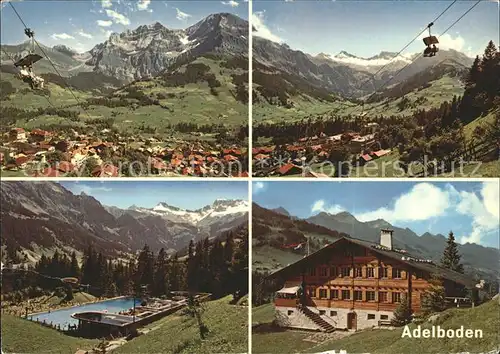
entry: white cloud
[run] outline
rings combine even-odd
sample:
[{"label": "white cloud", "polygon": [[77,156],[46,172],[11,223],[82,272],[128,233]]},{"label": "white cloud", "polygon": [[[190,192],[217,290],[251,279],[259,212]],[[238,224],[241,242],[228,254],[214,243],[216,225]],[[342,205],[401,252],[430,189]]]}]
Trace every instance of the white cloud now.
[{"label": "white cloud", "polygon": [[108,27],[112,25],[113,23],[113,21],[107,20],[98,20],[96,21],[98,26],[103,27]]},{"label": "white cloud", "polygon": [[270,29],[266,25],[263,20],[265,20],[263,11],[257,11],[252,14],[252,25],[254,29],[253,35],[259,37],[278,43],[282,43],[284,41],[280,37],[272,33]]},{"label": "white cloud", "polygon": [[74,37],[66,33],[58,33],[60,34],[55,33],[51,35],[51,38],[55,40],[61,40],[70,39],[74,39]]},{"label": "white cloud", "polygon": [[[451,184],[441,188],[429,183],[418,183],[408,192],[397,197],[392,206],[382,207],[376,210],[355,214],[356,218],[361,221],[369,221],[379,219],[383,219],[393,224],[405,222],[427,221],[432,225],[438,218],[452,213],[472,218],[472,229],[469,235],[456,234],[458,240],[462,243],[473,243],[480,244],[484,236],[498,231],[500,226],[499,181],[491,181],[482,183],[480,192],[457,191]],[[312,208],[318,210],[325,209],[325,206],[318,201]]]},{"label": "white cloud", "polygon": [[94,38],[93,37],[92,35],[83,31],[83,29],[79,31],[76,33],[80,36],[90,39]]},{"label": "white cloud", "polygon": [[451,206],[451,197],[449,191],[441,189],[430,183],[419,183],[412,188],[409,192],[398,197],[395,202],[393,207],[383,207],[376,210],[355,215],[358,220],[363,221],[367,221],[379,219],[383,219],[391,223],[395,223],[403,221],[418,221],[425,220],[442,215]]},{"label": "white cloud", "polygon": [[490,181],[483,183],[480,193],[482,198],[480,199],[476,193],[464,191],[460,192],[460,200],[457,206],[457,212],[463,215],[469,215],[473,217],[472,230],[470,235],[460,237],[460,243],[480,243],[483,236],[492,232],[498,232],[500,224],[499,197],[499,181]]},{"label": "white cloud", "polygon": [[337,204],[328,205],[324,200],[318,200],[312,205],[311,209],[311,213],[313,214],[321,212],[326,212],[326,213],[334,215],[344,211],[346,210],[341,206]]},{"label": "white cloud", "polygon": [[112,7],[112,1],[110,0],[101,0],[101,7],[104,8],[108,8]]},{"label": "white cloud", "polygon": [[264,182],[254,182],[253,185],[252,192],[253,194],[257,194],[261,192],[265,189],[266,185]]},{"label": "white cloud", "polygon": [[107,16],[114,20],[114,23],[125,25],[130,25],[130,20],[125,16],[113,10],[106,9],[106,12]]},{"label": "white cloud", "polygon": [[150,9],[148,9],[151,2],[151,0],[139,0],[137,7],[139,11],[145,11],[152,12],[152,10]]},{"label": "white cloud", "polygon": [[239,6],[239,3],[233,0],[228,0],[230,1],[222,1],[220,2],[224,5],[227,5],[232,7],[236,7]]},{"label": "white cloud", "polygon": [[176,18],[181,21],[186,20],[191,17],[193,16],[191,15],[183,12],[178,8],[176,8],[176,12],[177,12]]}]

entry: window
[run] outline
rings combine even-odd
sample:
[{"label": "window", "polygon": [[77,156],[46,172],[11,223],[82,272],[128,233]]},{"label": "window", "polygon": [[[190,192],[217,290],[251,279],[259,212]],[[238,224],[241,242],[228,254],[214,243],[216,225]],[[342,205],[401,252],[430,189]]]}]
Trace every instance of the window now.
[{"label": "window", "polygon": [[387,292],[379,292],[379,302],[387,302]]},{"label": "window", "polygon": [[309,271],[309,275],[311,276],[315,276],[316,274],[316,268],[310,268]]},{"label": "window", "polygon": [[319,298],[322,299],[326,299],[327,297],[327,289],[319,289]]},{"label": "window", "polygon": [[350,290],[342,290],[342,299],[345,300],[350,300],[351,296],[350,298]]},{"label": "window", "polygon": [[341,272],[342,270],[342,277],[349,277],[350,275],[350,268],[348,267],[342,267]]},{"label": "window", "polygon": [[326,313],[326,311],[324,310],[320,310],[319,313],[320,317],[321,315],[325,315]]},{"label": "window", "polygon": [[355,290],[354,293],[354,300],[358,301],[362,301],[362,291]]},{"label": "window", "polygon": [[370,278],[374,278],[375,276],[374,268],[372,267],[368,267],[367,270],[367,277]]},{"label": "window", "polygon": [[375,291],[366,291],[366,300],[369,301],[375,301]]},{"label": "window", "polygon": [[392,277],[397,279],[401,279],[402,277],[401,269],[395,268],[393,268],[392,271]]},{"label": "window", "polygon": [[308,287],[309,293],[308,295],[312,298],[315,298],[316,296],[316,288],[314,287],[310,287],[309,289]]},{"label": "window", "polygon": [[337,272],[337,268],[336,266],[332,266],[331,268],[330,266],[330,277],[336,277],[338,276]]},{"label": "window", "polygon": [[337,311],[330,311],[330,316],[337,316]]},{"label": "window", "polygon": [[333,299],[338,299],[339,295],[339,291],[335,289],[336,290],[330,290],[330,298]]},{"label": "window", "polygon": [[288,316],[292,315],[294,311],[292,310],[288,310],[287,315],[288,313]]},{"label": "window", "polygon": [[380,318],[382,320],[388,320],[388,315],[381,315]]},{"label": "window", "polygon": [[395,303],[400,303],[401,301],[401,293],[397,292],[393,292],[392,295],[392,302]]},{"label": "window", "polygon": [[380,274],[380,278],[388,278],[388,269],[385,267],[383,267],[379,270],[381,270]]},{"label": "window", "polygon": [[368,314],[367,319],[370,320],[374,320],[375,318],[375,314]]},{"label": "window", "polygon": [[355,269],[355,277],[362,277],[362,268],[358,267],[356,268]]},{"label": "window", "polygon": [[323,267],[321,267],[319,271],[319,275],[322,277],[324,277],[328,276],[327,271],[328,271],[327,268]]}]

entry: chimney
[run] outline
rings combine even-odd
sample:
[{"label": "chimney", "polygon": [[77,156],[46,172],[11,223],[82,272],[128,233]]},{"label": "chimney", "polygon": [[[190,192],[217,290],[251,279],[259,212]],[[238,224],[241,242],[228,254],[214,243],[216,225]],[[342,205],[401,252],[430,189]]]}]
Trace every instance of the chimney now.
[{"label": "chimney", "polygon": [[394,230],[388,229],[381,229],[380,238],[380,245],[387,248],[391,250],[393,249],[392,244],[392,237]]}]

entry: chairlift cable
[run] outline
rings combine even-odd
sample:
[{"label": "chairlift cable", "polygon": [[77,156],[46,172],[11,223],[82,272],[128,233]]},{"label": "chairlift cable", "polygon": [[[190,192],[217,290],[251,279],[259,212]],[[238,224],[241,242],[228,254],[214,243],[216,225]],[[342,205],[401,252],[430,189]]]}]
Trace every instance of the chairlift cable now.
[{"label": "chairlift cable", "polygon": [[[67,88],[78,103],[85,112],[90,119],[91,117],[86,109],[82,104],[71,88],[68,84],[66,80],[60,73],[50,58],[41,46],[37,40],[33,37],[31,37],[31,38],[41,51],[44,55],[49,61],[51,65],[54,69],[59,77],[62,79],[65,84]],[[26,30],[30,30],[29,29],[18,12],[15,8],[12,2],[8,2],[21,22],[24,26]]]},{"label": "chairlift cable", "polygon": [[[395,74],[390,78],[384,82],[381,86],[368,97],[366,101],[383,88],[388,84],[405,69],[412,64],[419,58],[424,54],[422,53],[418,55],[408,63]],[[483,0],[477,0],[477,2],[472,6],[463,14],[456,20],[443,32],[438,36],[441,37],[446,33],[473,9]]]},{"label": "chairlift cable", "polygon": [[[355,87],[355,89],[360,89],[364,87],[367,83],[374,80],[377,74],[378,74],[389,65],[391,64],[393,60],[397,57],[405,50],[422,35],[425,31],[430,29],[434,24],[438,20],[459,0],[454,0],[451,4],[446,7],[439,15],[422,30],[409,42],[390,59],[388,63],[384,65],[375,72],[369,79],[365,81],[360,85]],[[375,93],[387,83],[385,83],[378,89],[373,93]],[[409,65],[407,65],[403,68],[405,68]],[[363,104],[365,100],[364,99]]]}]

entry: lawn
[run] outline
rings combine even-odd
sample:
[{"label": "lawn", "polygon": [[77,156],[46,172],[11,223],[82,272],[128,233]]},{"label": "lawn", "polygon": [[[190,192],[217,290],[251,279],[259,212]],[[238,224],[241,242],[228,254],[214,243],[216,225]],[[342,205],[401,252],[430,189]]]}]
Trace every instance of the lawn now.
[{"label": "lawn", "polygon": [[8,314],[2,313],[1,333],[2,335],[2,350],[6,353],[28,353],[73,354],[79,349],[90,350],[98,344],[99,340],[90,340],[68,336],[61,333],[53,329],[47,328],[39,324],[17,317]]},{"label": "lawn", "polygon": [[143,353],[194,353],[199,354],[208,353],[242,353],[248,351],[248,307],[228,304],[232,297],[227,297],[205,303],[206,309],[202,316],[203,321],[209,329],[208,339],[201,340],[199,334],[198,327],[195,320],[180,311],[148,326],[152,331],[135,339],[116,349],[113,353],[128,353],[132,354]]},{"label": "lawn", "polygon": [[[500,343],[498,339],[498,328],[500,328],[500,305],[497,299],[476,307],[467,309],[449,309],[441,313],[435,324],[444,329],[456,329],[463,325],[465,329],[481,329],[483,333],[483,339],[457,338],[452,339],[432,338],[421,339],[402,337],[403,329],[399,328],[394,330],[384,329],[371,329],[362,331],[340,339],[331,340],[318,344],[303,340],[310,336],[309,332],[290,330],[282,330],[270,325],[274,315],[273,304],[268,304],[253,308],[252,313],[253,330],[252,343],[254,353],[314,353],[345,350],[350,353],[392,354],[411,353],[451,353],[468,352],[473,353],[486,352],[500,349]],[[422,325],[422,328],[430,328],[431,324],[427,322]],[[416,328],[416,324],[411,324],[410,329]],[[255,326],[258,322],[261,326]]]},{"label": "lawn", "polygon": [[[496,299],[475,308],[465,309],[450,309],[442,313],[436,324],[445,329],[456,329],[463,325],[465,329],[483,329],[483,339],[457,338],[452,339],[428,338],[424,340],[415,338],[401,337],[403,329],[392,330],[371,330],[363,331],[352,336],[341,339],[334,342],[326,343],[316,348],[316,352],[345,349],[350,353],[390,354],[411,353],[450,353],[469,352],[473,353],[486,352],[500,348],[498,333],[500,326],[500,303]],[[430,328],[430,323],[422,324],[422,328]],[[410,328],[416,327],[413,323]]]}]

